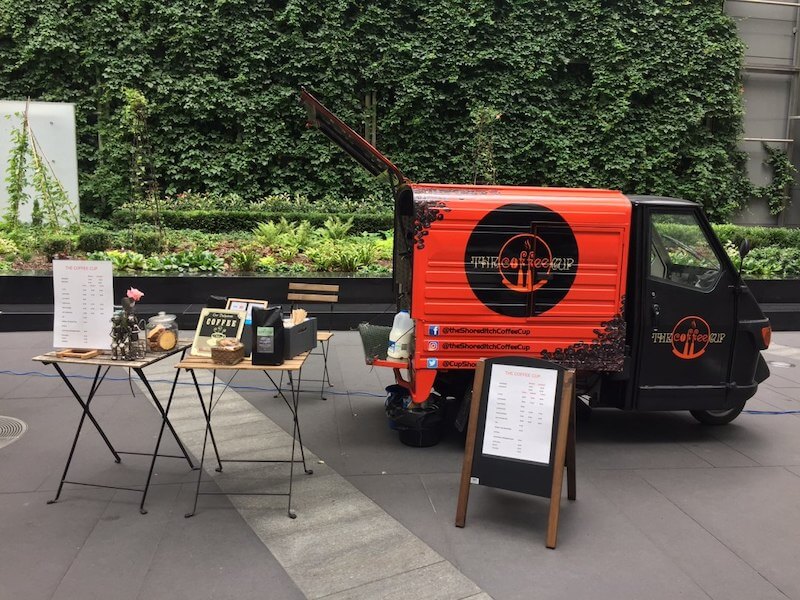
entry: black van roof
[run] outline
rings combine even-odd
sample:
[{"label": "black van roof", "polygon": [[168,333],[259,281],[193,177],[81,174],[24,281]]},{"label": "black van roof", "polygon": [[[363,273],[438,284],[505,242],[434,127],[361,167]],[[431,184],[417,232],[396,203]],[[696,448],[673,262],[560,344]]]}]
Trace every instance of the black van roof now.
[{"label": "black van roof", "polygon": [[694,207],[698,206],[698,203],[692,201],[664,196],[646,195],[627,195],[632,204],[638,205],[640,204],[655,205],[671,207]]}]

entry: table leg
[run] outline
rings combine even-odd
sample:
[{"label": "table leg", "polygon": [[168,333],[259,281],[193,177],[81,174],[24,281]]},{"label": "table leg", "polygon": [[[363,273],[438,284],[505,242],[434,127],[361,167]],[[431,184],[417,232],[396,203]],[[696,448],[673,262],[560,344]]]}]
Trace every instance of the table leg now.
[{"label": "table leg", "polygon": [[[294,431],[296,431],[297,439],[299,443],[303,467],[306,474],[313,474],[313,470],[307,468],[304,455],[304,450],[298,418],[298,413],[301,376],[301,371],[298,371],[298,379],[296,388],[293,382],[292,372],[288,373],[292,398],[292,405],[289,407],[293,414],[294,426],[293,437],[294,435]],[[294,459],[294,454],[291,458]]]},{"label": "table leg", "polygon": [[285,396],[283,394],[281,390],[283,378],[283,373],[281,370],[280,375],[279,384],[276,385],[274,381],[269,375],[267,375],[270,380],[272,384],[276,389],[276,392],[273,397],[276,398],[280,396],[285,400]]},{"label": "table leg", "polygon": [[59,499],[76,447],[83,425],[87,416],[88,416],[99,432],[115,458],[115,462],[119,463],[121,459],[90,412],[90,404],[99,388],[100,384],[108,372],[108,366],[100,379],[101,366],[98,365],[90,391],[85,403],[70,382],[57,363],[52,363],[83,409],[79,423],[57,491],[56,496],[52,499],[47,501],[47,505],[54,503]]},{"label": "table leg", "polygon": [[57,363],[52,363],[55,368],[75,398],[84,410],[86,415],[95,427],[108,447],[117,463],[121,463],[121,458],[110,442],[103,430],[92,414],[87,409],[89,401],[93,398],[110,369],[111,368],[107,366],[101,377],[98,378],[102,367],[98,365],[86,404],[82,399],[60,367]]},{"label": "table leg", "polygon": [[[150,388],[149,383],[145,380],[143,375],[139,369],[137,373],[145,384],[159,409],[162,415],[162,422],[155,447],[142,497],[140,504],[140,514],[148,514],[144,507],[145,501],[147,496],[154,468],[164,431],[165,425],[169,423],[168,416],[180,372],[180,370],[177,370],[174,378],[169,397],[165,409],[162,409],[160,404]],[[195,468],[185,449],[176,434],[175,438],[184,454],[191,468]],[[186,350],[183,350],[182,358],[185,354]]]},{"label": "table leg", "polygon": [[328,375],[327,366],[327,356],[326,343],[321,341],[322,352],[323,358],[323,375],[320,381],[321,385],[320,390],[320,396],[321,400],[326,400],[324,393],[325,384],[327,379],[329,387],[331,387]]},{"label": "table leg", "polygon": [[[210,400],[209,405],[209,410],[207,413],[202,394],[194,369],[188,369],[191,375],[197,392],[210,435],[213,447],[218,464],[217,471],[222,472],[222,465],[217,446],[213,431],[210,427],[210,411],[212,403]],[[212,400],[213,398],[214,383],[215,378],[212,381]]]},{"label": "table leg", "polygon": [[321,342],[321,344],[323,355],[323,369],[324,367],[323,375],[323,379],[326,380],[329,387],[334,387],[330,381],[328,367],[327,365],[329,344],[330,342],[330,338],[329,340]]},{"label": "table leg", "polygon": [[[146,388],[162,417],[162,433],[164,424],[168,427],[179,447],[182,453],[186,459],[191,469],[195,469],[188,452],[184,446],[171,423],[167,417],[167,414],[164,409],[153,390],[142,369],[134,369],[134,370]],[[167,405],[171,404],[174,394],[180,370],[176,370],[171,389]]]},{"label": "table leg", "polygon": [[[299,394],[299,387],[295,390],[291,373],[289,371],[289,379],[293,402],[293,435],[292,450],[290,458],[290,473],[287,514],[289,518],[296,519],[297,515],[292,509],[291,503],[292,497],[293,479],[293,475],[298,424],[297,421],[297,414],[296,412],[298,403],[296,398]],[[301,451],[302,449],[302,442],[301,444]]]},{"label": "table leg", "polygon": [[[209,435],[210,423],[210,415],[214,394],[214,389],[213,382],[209,401],[208,412],[206,409],[202,395],[200,393],[199,387],[195,378],[195,383],[197,388],[198,394],[203,411],[206,418],[206,425],[200,463],[198,473],[194,503],[192,510],[184,515],[185,518],[193,517],[196,512],[200,486],[203,472],[204,459]],[[216,369],[211,374],[215,378]],[[217,458],[219,462],[219,456],[217,453]],[[221,471],[221,462],[219,469]]]}]

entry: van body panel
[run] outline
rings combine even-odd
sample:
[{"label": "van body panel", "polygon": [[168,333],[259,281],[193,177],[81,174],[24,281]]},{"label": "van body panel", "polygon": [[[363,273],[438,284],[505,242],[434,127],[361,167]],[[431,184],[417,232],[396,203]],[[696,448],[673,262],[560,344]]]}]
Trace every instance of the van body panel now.
[{"label": "van body panel", "polygon": [[517,354],[547,358],[566,366],[617,371],[623,368],[625,326],[623,315],[631,208],[630,202],[619,192],[600,190],[410,184],[414,201],[413,268],[411,315],[416,324],[415,369],[472,369],[480,358]]}]

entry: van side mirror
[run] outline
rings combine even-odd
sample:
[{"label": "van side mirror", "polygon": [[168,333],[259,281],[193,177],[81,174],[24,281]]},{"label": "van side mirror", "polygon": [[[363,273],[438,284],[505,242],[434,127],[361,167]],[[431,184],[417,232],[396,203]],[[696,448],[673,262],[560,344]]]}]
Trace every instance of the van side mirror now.
[{"label": "van side mirror", "polygon": [[741,241],[739,246],[738,251],[740,258],[740,262],[738,268],[738,277],[741,283],[742,277],[743,263],[746,256],[748,255],[752,248],[752,245],[749,239],[746,238]]},{"label": "van side mirror", "polygon": [[739,246],[738,251],[741,261],[743,261],[747,255],[748,255],[752,248],[751,243],[749,239],[745,238],[741,242]]}]

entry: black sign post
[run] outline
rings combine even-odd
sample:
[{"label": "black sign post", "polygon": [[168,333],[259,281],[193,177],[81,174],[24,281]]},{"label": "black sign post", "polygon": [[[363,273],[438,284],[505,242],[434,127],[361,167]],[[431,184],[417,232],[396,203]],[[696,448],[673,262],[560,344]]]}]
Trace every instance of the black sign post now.
[{"label": "black sign post", "polygon": [[558,522],[565,466],[567,470],[568,498],[573,501],[576,497],[575,462],[575,426],[573,406],[575,397],[575,372],[550,362],[522,357],[500,357],[478,361],[476,369],[455,523],[457,527],[464,527],[471,484],[482,485],[551,498],[546,539],[546,547],[556,548]]}]

